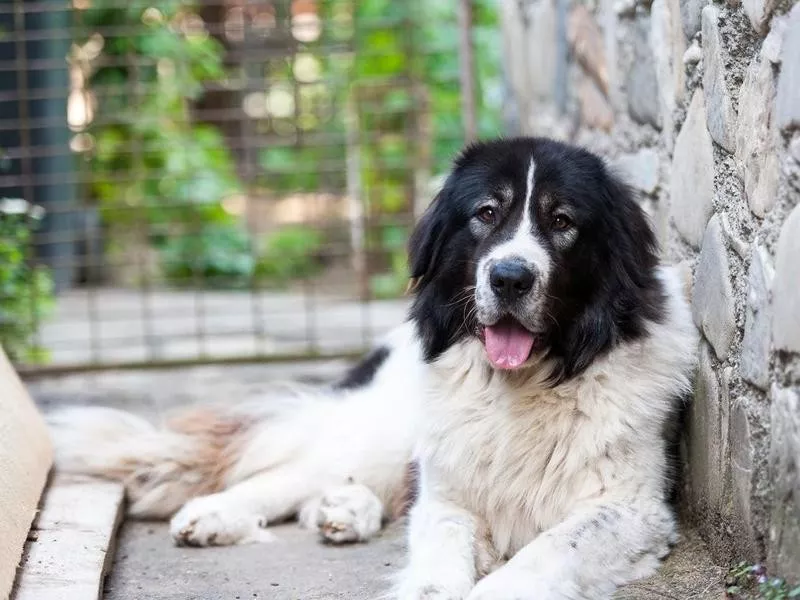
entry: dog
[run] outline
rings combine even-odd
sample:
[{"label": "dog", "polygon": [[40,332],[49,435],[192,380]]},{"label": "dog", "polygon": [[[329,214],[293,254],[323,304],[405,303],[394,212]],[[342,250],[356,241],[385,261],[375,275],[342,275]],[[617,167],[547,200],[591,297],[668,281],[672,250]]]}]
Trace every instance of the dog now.
[{"label": "dog", "polygon": [[325,388],[288,387],[260,405],[219,404],[185,409],[160,428],[132,415],[105,408],[67,408],[49,415],[59,469],[124,480],[133,516],[171,518],[170,532],[177,543],[200,546],[269,541],[269,524],[295,517],[333,544],[369,540],[389,520],[407,514],[409,557],[392,593],[398,600],[551,600],[611,598],[617,587],[653,573],[676,540],[677,528],[670,500],[675,480],[673,435],[695,364],[698,340],[677,270],[659,264],[653,229],[628,189],[600,158],[583,149],[542,138],[514,138],[475,143],[461,153],[443,187],[412,233],[408,257],[415,294],[408,318],[338,382]]}]

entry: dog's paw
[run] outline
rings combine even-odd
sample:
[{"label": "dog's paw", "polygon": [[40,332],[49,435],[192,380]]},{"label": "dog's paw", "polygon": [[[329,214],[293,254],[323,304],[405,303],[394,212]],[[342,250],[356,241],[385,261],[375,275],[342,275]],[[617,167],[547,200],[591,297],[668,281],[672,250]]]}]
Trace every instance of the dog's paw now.
[{"label": "dog's paw", "polygon": [[464,600],[464,596],[452,591],[434,584],[429,584],[413,590],[406,594],[398,596],[398,600]]},{"label": "dog's paw", "polygon": [[274,541],[275,537],[264,529],[267,525],[266,520],[254,514],[243,511],[240,506],[234,506],[227,502],[224,493],[200,497],[191,500],[176,513],[170,523],[170,532],[176,544],[180,546],[220,546]]},{"label": "dog's paw", "polygon": [[327,491],[321,498],[317,508],[316,525],[321,536],[327,541],[337,544],[366,541],[380,531],[383,517],[383,509],[382,504],[372,491],[364,485],[356,484],[350,484]]},{"label": "dog's paw", "polygon": [[524,570],[505,566],[490,574],[479,582],[468,596],[466,600],[565,600],[570,597],[562,594],[561,586],[552,586],[546,580]]},{"label": "dog's paw", "polygon": [[464,600],[467,594],[467,590],[458,586],[453,587],[446,584],[429,583],[427,584],[405,585],[401,586],[394,596],[395,600]]},{"label": "dog's paw", "polygon": [[439,568],[434,565],[428,565],[429,568],[423,569],[422,571],[409,567],[400,574],[392,596],[394,600],[465,600],[473,586],[472,580],[468,573],[449,569],[443,565]]}]

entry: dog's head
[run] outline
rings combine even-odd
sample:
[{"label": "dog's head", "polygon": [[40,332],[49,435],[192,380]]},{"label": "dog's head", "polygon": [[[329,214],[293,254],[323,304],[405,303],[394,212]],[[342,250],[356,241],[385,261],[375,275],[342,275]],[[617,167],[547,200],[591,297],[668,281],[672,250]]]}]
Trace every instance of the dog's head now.
[{"label": "dog's head", "polygon": [[461,154],[444,186],[410,238],[410,267],[418,290],[412,309],[428,362],[434,360],[450,346],[470,335],[482,341],[490,365],[501,370],[524,368],[538,358],[547,357],[555,367],[550,377],[555,383],[580,373],[598,356],[618,342],[642,336],[646,321],[659,319],[664,302],[662,289],[655,272],[657,264],[655,238],[644,214],[624,185],[609,172],[602,160],[587,151],[549,140],[533,138],[494,141],[472,145]]}]

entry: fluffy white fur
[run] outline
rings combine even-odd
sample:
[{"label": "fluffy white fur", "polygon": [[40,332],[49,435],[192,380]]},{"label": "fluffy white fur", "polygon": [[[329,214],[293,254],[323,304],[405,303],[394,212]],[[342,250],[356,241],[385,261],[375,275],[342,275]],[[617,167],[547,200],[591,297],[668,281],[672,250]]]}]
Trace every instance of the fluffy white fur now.
[{"label": "fluffy white fur", "polygon": [[[261,405],[215,406],[222,419],[242,420],[255,423],[246,430],[218,439],[176,431],[168,426],[157,428],[143,419],[115,409],[96,407],[69,407],[48,415],[60,471],[98,475],[125,481],[132,516],[148,518],[172,516],[170,530],[176,543],[199,546],[270,541],[263,527],[297,516],[305,526],[318,528],[323,537],[333,542],[364,541],[377,531],[392,505],[402,493],[417,427],[424,368],[411,323],[393,330],[383,342],[391,353],[368,387],[350,391],[336,392],[292,386],[280,390]],[[197,496],[196,489],[211,477],[219,479],[219,491]],[[212,443],[225,446],[202,459]]]},{"label": "fluffy white fur", "polygon": [[[214,437],[185,429],[156,428],[139,418],[106,408],[71,408],[50,415],[59,469],[125,480],[134,516],[172,516],[171,533],[178,543],[194,545],[229,544],[270,541],[266,525],[294,516],[332,542],[366,541],[380,529],[392,503],[404,494],[406,466],[414,456],[420,463],[420,496],[410,515],[410,558],[394,593],[399,600],[601,599],[610,597],[617,586],[653,572],[675,538],[676,526],[663,497],[665,465],[662,429],[677,396],[687,391],[697,339],[677,273],[667,268],[661,272],[669,297],[665,321],[649,324],[649,334],[638,342],[621,344],[579,376],[550,389],[538,380],[547,370],[544,364],[511,373],[490,370],[479,341],[471,339],[454,345],[430,367],[423,363],[412,324],[397,328],[386,341],[391,354],[368,386],[349,392],[299,389],[285,391],[262,406],[216,407],[223,423],[248,423]],[[198,495],[212,475],[217,478],[214,492]]]},{"label": "fluffy white fur", "polygon": [[[400,600],[449,599],[487,600],[609,598],[618,586],[653,573],[676,536],[676,524],[664,498],[666,470],[663,427],[674,408],[675,398],[689,389],[697,338],[676,272],[662,271],[669,297],[666,318],[662,324],[650,323],[648,335],[640,341],[620,345],[574,379],[551,389],[536,381],[537,369],[506,373],[489,369],[480,343],[472,338],[450,349],[431,367],[429,391],[423,409],[416,455],[420,462],[421,492],[410,518],[410,562],[399,583]],[[546,376],[546,364],[537,371]]]}]

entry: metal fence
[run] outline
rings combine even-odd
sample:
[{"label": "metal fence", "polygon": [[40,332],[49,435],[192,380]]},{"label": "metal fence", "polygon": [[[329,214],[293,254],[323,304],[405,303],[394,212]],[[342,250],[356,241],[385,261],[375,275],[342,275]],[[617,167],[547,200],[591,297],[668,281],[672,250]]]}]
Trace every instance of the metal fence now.
[{"label": "metal fence", "polygon": [[22,369],[43,370],[354,354],[363,349],[376,335],[404,319],[405,242],[415,216],[427,205],[449,160],[466,138],[499,130],[499,40],[492,0],[218,0],[203,2],[179,0],[3,0],[0,13],[0,341]]}]

